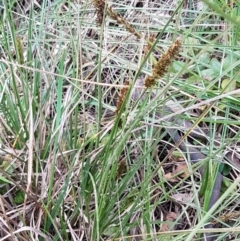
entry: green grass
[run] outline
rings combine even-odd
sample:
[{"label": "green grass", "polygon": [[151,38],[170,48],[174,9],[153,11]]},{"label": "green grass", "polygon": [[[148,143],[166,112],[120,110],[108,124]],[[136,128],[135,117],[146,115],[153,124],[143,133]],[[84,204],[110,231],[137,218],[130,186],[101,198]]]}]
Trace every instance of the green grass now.
[{"label": "green grass", "polygon": [[[109,5],[143,36],[140,40],[107,15],[101,27],[96,24],[96,12],[91,1],[67,0],[44,1],[22,5],[21,1],[4,1],[0,3],[1,18],[0,35],[0,187],[0,240],[190,240],[201,240],[203,233],[211,233],[219,240],[239,239],[239,169],[239,135],[240,85],[239,12],[240,6],[237,1],[217,1],[214,5],[208,0],[202,5],[197,1],[144,1],[144,9],[130,1],[107,1]],[[165,76],[157,81],[157,85],[143,93],[144,86],[139,81],[152,73],[153,65],[177,37],[182,41],[181,53],[173,62]],[[207,156],[193,165],[189,160],[189,152],[184,153],[169,137],[168,130],[173,128],[186,133],[185,140],[197,125],[205,139],[191,138],[191,144]],[[224,175],[220,199],[209,209],[209,201],[214,187],[214,176],[219,169]],[[132,82],[121,110],[115,116],[116,100],[126,80]],[[150,35],[155,34],[154,41],[148,53],[143,53]],[[200,177],[198,168],[206,164],[209,176]],[[173,113],[159,114],[164,106],[171,106]],[[211,221],[218,223],[211,230],[203,229]],[[184,128],[183,120],[192,122],[192,126]],[[137,89],[138,93],[135,99],[131,96]],[[200,190],[205,177],[205,188]]]}]

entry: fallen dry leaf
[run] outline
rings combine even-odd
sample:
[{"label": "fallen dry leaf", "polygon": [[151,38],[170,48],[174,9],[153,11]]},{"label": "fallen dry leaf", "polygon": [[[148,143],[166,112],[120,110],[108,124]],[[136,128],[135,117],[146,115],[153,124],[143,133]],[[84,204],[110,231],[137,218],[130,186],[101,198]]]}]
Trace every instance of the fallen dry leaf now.
[{"label": "fallen dry leaf", "polygon": [[175,169],[172,174],[175,175],[179,173],[180,173],[179,176],[183,178],[188,177],[190,174],[188,170],[188,166],[184,163],[183,164],[181,163],[182,164],[177,164]]},{"label": "fallen dry leaf", "polygon": [[178,182],[178,180],[175,175],[174,177],[172,173],[168,173],[164,175],[164,177],[167,181],[174,182]]},{"label": "fallen dry leaf", "polygon": [[191,193],[177,193],[179,194],[174,194],[171,196],[174,200],[175,201],[179,203],[186,204],[190,204],[192,203],[192,199],[193,197]]},{"label": "fallen dry leaf", "polygon": [[176,220],[178,217],[180,215],[174,212],[169,212],[168,214],[167,212],[166,219],[166,223],[163,223],[161,229],[161,231],[169,231],[173,229],[174,227],[173,228],[173,224],[172,222],[176,221]]}]

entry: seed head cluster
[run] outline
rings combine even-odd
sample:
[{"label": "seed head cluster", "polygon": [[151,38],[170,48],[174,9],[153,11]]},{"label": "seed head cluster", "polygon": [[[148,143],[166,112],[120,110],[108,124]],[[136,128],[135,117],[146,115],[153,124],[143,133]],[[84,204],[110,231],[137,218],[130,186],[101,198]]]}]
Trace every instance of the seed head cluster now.
[{"label": "seed head cluster", "polygon": [[152,73],[152,76],[148,76],[145,80],[145,81],[144,85],[148,88],[149,88],[155,85],[157,80],[158,79],[164,76],[167,72],[169,67],[174,59],[175,59],[179,52],[181,47],[181,43],[180,39],[177,39],[169,48],[161,57],[155,65],[154,65]]},{"label": "seed head cluster", "polygon": [[118,114],[120,110],[122,105],[124,102],[127,92],[129,88],[129,81],[125,81],[124,85],[126,85],[126,87],[123,87],[121,90],[120,94],[118,98],[116,109],[116,115]]},{"label": "seed head cluster", "polygon": [[97,23],[100,27],[102,25],[103,21],[104,13],[105,5],[105,1],[103,0],[94,0],[93,2],[95,9],[96,7],[97,17]]},{"label": "seed head cluster", "polygon": [[110,7],[107,10],[107,12],[110,18],[111,18],[117,22],[119,24],[125,25],[124,26],[128,32],[132,33],[134,35],[139,39],[141,38],[141,34],[134,29],[129,22],[120,16]]}]

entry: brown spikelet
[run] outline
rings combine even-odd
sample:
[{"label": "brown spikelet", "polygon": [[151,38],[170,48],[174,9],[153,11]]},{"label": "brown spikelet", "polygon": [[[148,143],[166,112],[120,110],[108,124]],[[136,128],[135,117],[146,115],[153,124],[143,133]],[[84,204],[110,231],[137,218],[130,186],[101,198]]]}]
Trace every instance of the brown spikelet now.
[{"label": "brown spikelet", "polygon": [[118,179],[125,173],[127,168],[127,164],[125,159],[123,159],[119,162],[116,176],[116,179]]},{"label": "brown spikelet", "polygon": [[109,17],[116,21],[117,21],[118,24],[122,24],[126,29],[129,32],[136,36],[138,39],[141,38],[141,34],[134,29],[125,19],[120,16],[110,7],[107,10],[107,15],[108,13]]},{"label": "brown spikelet", "polygon": [[152,45],[152,43],[153,43],[156,36],[157,35],[153,33],[151,34],[150,35],[150,36],[148,40],[146,47],[145,45],[143,52],[144,50],[144,53],[145,57],[148,53]]},{"label": "brown spikelet", "polygon": [[17,49],[19,58],[19,62],[22,66],[24,64],[24,60],[23,51],[22,43],[20,38],[17,38]]},{"label": "brown spikelet", "polygon": [[116,116],[120,110],[122,105],[124,102],[127,92],[129,88],[129,81],[125,81],[124,85],[128,85],[127,86],[122,88],[119,96],[117,101],[116,110]]},{"label": "brown spikelet", "polygon": [[97,21],[96,21],[99,26],[101,26],[101,25],[103,21],[104,13],[105,5],[105,1],[103,0],[93,0],[94,7],[96,8],[97,16]]},{"label": "brown spikelet", "polygon": [[236,211],[232,212],[219,216],[218,219],[211,222],[212,224],[216,224],[221,221],[222,222],[226,222],[232,219],[235,219],[240,217],[240,211]]},{"label": "brown spikelet", "polygon": [[156,79],[158,79],[153,76],[148,76],[145,80],[144,85],[146,86],[144,87],[150,88],[156,84]]},{"label": "brown spikelet", "polygon": [[156,83],[157,79],[161,78],[162,77],[167,73],[168,69],[172,62],[176,57],[179,52],[181,47],[181,43],[180,39],[177,39],[169,48],[161,57],[155,65],[154,65],[152,73],[152,76],[148,76],[145,80],[145,81],[144,85],[148,88],[152,87]]}]

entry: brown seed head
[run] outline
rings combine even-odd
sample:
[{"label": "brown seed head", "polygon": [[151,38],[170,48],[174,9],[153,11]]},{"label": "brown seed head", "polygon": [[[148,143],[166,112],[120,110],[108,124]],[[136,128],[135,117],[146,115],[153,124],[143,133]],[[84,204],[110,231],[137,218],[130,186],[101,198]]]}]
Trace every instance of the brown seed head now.
[{"label": "brown seed head", "polygon": [[169,48],[161,57],[155,65],[154,65],[152,73],[152,76],[148,76],[145,80],[145,85],[148,89],[149,88],[156,84],[157,79],[158,79],[164,76],[167,72],[169,67],[174,59],[175,59],[179,52],[181,47],[181,43],[180,39],[177,39]]}]

